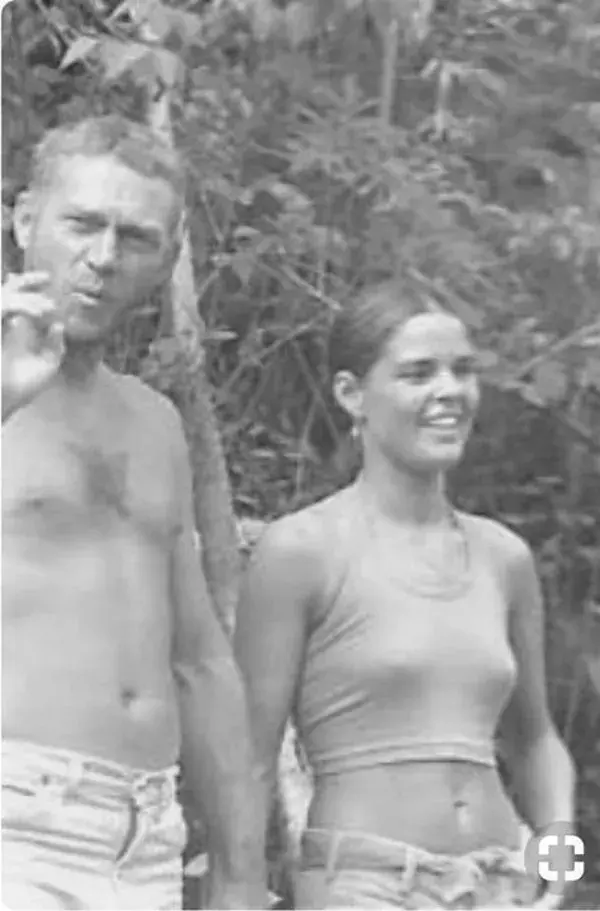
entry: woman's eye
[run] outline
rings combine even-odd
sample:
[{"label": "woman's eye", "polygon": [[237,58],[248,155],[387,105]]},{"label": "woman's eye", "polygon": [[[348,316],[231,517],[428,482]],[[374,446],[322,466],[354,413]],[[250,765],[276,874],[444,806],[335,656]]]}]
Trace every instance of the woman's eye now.
[{"label": "woman's eye", "polygon": [[432,365],[426,364],[418,364],[402,370],[398,374],[401,379],[417,382],[422,382],[431,378],[433,371]]},{"label": "woman's eye", "polygon": [[480,371],[479,366],[475,361],[464,361],[466,362],[461,362],[455,366],[454,371],[456,376],[461,377],[466,377],[478,375]]}]

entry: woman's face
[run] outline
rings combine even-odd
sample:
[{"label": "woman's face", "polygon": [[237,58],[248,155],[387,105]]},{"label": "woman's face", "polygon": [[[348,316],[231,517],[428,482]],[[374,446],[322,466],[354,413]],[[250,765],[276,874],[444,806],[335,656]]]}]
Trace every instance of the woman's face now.
[{"label": "woman's face", "polygon": [[479,403],[479,388],[476,356],[462,321],[448,314],[427,313],[411,317],[389,340],[380,358],[361,384],[360,411],[365,447],[375,446],[393,462],[418,473],[427,473],[447,470],[457,464],[463,453]]}]

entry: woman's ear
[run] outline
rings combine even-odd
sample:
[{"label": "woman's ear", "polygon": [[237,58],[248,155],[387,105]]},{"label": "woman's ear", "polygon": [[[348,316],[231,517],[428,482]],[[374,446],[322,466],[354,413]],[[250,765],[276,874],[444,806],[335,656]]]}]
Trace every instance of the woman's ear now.
[{"label": "woman's ear", "polygon": [[18,195],[13,212],[13,231],[18,246],[23,252],[27,249],[29,245],[33,220],[33,199],[30,191],[24,191]]},{"label": "woman's ear", "polygon": [[363,417],[363,399],[364,395],[362,383],[354,374],[349,371],[339,371],[335,376],[333,380],[333,394],[337,403],[348,415],[354,425],[358,425],[362,423]]}]

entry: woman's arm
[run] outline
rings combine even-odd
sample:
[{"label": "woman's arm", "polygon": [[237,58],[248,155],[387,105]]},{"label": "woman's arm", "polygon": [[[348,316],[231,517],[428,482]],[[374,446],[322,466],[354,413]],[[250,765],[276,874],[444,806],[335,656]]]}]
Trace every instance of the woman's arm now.
[{"label": "woman's arm", "polygon": [[523,540],[511,535],[508,569],[510,592],[510,635],[518,670],[518,675],[514,694],[503,719],[502,734],[507,750],[507,760],[515,794],[515,802],[522,817],[536,833],[556,822],[574,822],[574,796],[575,778],[573,762],[552,721],[548,707],[544,652],[544,615],[542,594],[532,553]]},{"label": "woman's arm", "polygon": [[280,748],[286,723],[291,711],[295,692],[301,673],[309,616],[313,600],[319,588],[320,560],[311,523],[300,513],[277,521],[266,530],[255,549],[244,576],[238,608],[234,638],[234,651],[245,684],[250,717],[255,759],[255,777],[260,790],[261,828],[259,835],[264,845],[272,796],[274,792]]}]

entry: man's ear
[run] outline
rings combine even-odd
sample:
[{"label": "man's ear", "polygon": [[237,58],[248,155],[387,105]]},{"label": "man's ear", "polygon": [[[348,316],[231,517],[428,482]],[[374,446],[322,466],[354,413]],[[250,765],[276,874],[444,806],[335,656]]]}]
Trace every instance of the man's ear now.
[{"label": "man's ear", "polygon": [[178,236],[173,242],[169,254],[168,265],[168,269],[172,272],[175,268],[182,250],[183,242],[182,238]]},{"label": "man's ear", "polygon": [[164,252],[161,265],[159,269],[158,284],[166,286],[172,279],[179,257],[181,249],[181,244],[175,239]]},{"label": "man's ear", "polygon": [[363,387],[361,382],[352,372],[343,370],[337,373],[334,378],[333,383],[333,393],[336,400],[340,406],[349,416],[354,424],[361,424],[363,417]]},{"label": "man's ear", "polygon": [[33,198],[30,191],[24,191],[18,195],[13,212],[13,230],[18,247],[23,251],[27,249],[29,245],[33,220]]}]

